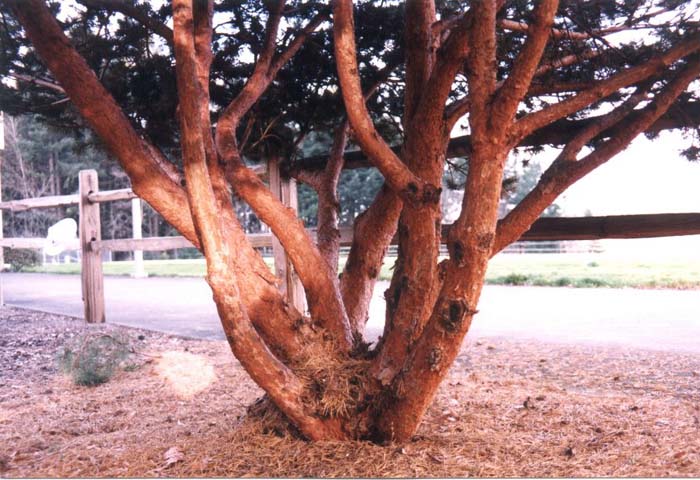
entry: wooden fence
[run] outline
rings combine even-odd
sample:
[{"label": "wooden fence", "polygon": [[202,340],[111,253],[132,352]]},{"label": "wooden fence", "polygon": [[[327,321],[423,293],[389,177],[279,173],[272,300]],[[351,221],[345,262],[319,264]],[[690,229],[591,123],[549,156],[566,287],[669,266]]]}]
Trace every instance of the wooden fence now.
[{"label": "wooden fence", "polygon": [[[140,238],[140,204],[134,204],[133,209],[135,219],[134,238],[126,239],[102,240],[100,228],[100,202],[138,199],[131,189],[99,191],[97,172],[92,169],[79,172],[79,193],[74,195],[55,196],[0,202],[0,210],[21,211],[32,209],[79,205],[79,239],[72,244],[66,245],[66,249],[77,249],[81,251],[81,273],[85,320],[91,323],[105,322],[104,291],[101,251],[134,251],[137,262],[142,251],[158,251],[194,247],[191,243],[182,236]],[[574,240],[587,240],[613,238],[643,238],[700,234],[700,213],[663,214],[568,218],[564,217],[538,219],[520,239],[532,241]],[[271,233],[249,234],[248,238],[255,248],[272,247],[276,274],[281,280],[281,289],[295,306],[303,310],[304,306],[303,289],[282,246]],[[287,206],[297,209],[297,197],[295,180],[282,177],[277,161],[271,159],[266,168],[271,190]],[[3,238],[0,228],[0,247],[42,249],[45,243],[44,238]],[[341,246],[349,246],[352,242],[352,228],[341,228]],[[443,225],[443,239],[447,237],[450,225]]]},{"label": "wooden fence", "polygon": [[[0,212],[7,210],[15,212],[33,209],[79,205],[78,239],[64,244],[66,250],[79,250],[81,254],[81,281],[85,320],[90,323],[100,323],[105,321],[104,285],[101,254],[105,251],[119,252],[134,251],[136,276],[143,271],[142,251],[158,251],[193,247],[192,243],[180,236],[141,238],[141,215],[140,200],[131,189],[99,191],[97,171],[92,170],[79,171],[79,190],[78,194],[24,199],[4,202],[0,202]],[[255,248],[272,247],[277,277],[282,278],[281,289],[299,310],[305,308],[303,288],[280,243],[270,234],[249,234],[248,238]],[[139,200],[132,203],[134,239],[101,239],[100,203],[121,200]],[[271,190],[287,205],[296,210],[297,206],[295,180],[285,178],[280,174],[278,162],[270,161],[267,167],[257,172],[269,174]],[[43,238],[4,238],[0,229],[0,247],[20,249],[42,249],[47,241]]]}]

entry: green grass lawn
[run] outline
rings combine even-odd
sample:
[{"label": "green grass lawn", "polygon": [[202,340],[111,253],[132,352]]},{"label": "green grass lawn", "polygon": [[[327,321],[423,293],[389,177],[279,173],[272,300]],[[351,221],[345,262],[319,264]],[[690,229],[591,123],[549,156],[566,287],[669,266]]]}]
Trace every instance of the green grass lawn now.
[{"label": "green grass lawn", "polygon": [[582,254],[504,254],[496,256],[490,263],[487,273],[487,281],[492,284],[591,287],[700,288],[700,262],[678,259],[650,258],[646,259],[618,258],[608,255]]},{"label": "green grass lawn", "polygon": [[[502,254],[495,257],[490,263],[487,274],[487,283],[505,285],[566,286],[577,287],[630,287],[653,288],[700,288],[700,263],[680,260],[658,259],[639,260],[614,258],[610,256],[590,254]],[[189,260],[145,260],[145,269],[150,276],[202,276],[206,273],[203,259]],[[129,275],[133,270],[133,262],[127,261],[104,262],[103,268],[105,275]],[[59,264],[42,267],[35,267],[27,271],[51,273],[78,274],[79,264]],[[384,280],[390,279],[394,262],[394,258],[388,258],[382,268],[380,278]],[[273,262],[271,258],[264,259],[272,269]]]},{"label": "green grass lawn", "polygon": [[[170,277],[185,276],[204,276],[205,272],[205,264],[203,259],[189,259],[185,260],[148,260],[144,261],[144,267],[149,276],[166,276]],[[44,266],[32,267],[23,270],[27,271],[45,273],[74,274],[80,274],[80,265],[76,263],[68,264],[52,264]],[[103,262],[103,271],[105,275],[130,275],[134,269],[134,263],[131,261],[116,261],[112,262]]]}]

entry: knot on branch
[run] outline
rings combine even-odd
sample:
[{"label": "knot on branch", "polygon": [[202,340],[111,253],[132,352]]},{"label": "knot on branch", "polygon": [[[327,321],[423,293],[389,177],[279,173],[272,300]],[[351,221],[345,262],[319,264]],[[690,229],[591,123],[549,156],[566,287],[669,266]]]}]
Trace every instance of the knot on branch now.
[{"label": "knot on branch", "polygon": [[375,279],[377,278],[379,274],[379,270],[374,266],[371,266],[368,271],[368,275],[370,279]]},{"label": "knot on branch", "polygon": [[413,182],[409,182],[407,185],[404,196],[410,202],[416,202],[419,190],[419,188],[417,184]]},{"label": "knot on branch", "polygon": [[448,243],[448,249],[451,258],[458,267],[464,266],[465,262],[465,256],[464,245],[459,241],[455,241]]},{"label": "knot on branch", "polygon": [[420,186],[413,182],[409,182],[406,187],[401,193],[401,197],[407,202],[415,206],[426,205],[431,205],[438,204],[441,196],[442,188],[428,183],[423,184]]},{"label": "knot on branch", "polygon": [[422,202],[427,205],[431,204],[435,204],[439,203],[441,195],[442,189],[431,184],[425,184],[423,188],[422,197]]},{"label": "knot on branch", "polygon": [[441,324],[444,331],[451,334],[456,333],[461,329],[464,319],[467,315],[472,316],[478,312],[470,308],[464,300],[459,299],[450,301],[448,303],[441,313]]}]

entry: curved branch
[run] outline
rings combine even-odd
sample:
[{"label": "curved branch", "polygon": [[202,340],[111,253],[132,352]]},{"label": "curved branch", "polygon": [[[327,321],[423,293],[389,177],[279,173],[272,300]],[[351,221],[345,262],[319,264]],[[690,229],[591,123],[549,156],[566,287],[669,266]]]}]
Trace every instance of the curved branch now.
[{"label": "curved branch", "polygon": [[347,143],[349,126],[347,120],[339,125],[334,134],[333,142],[329,156],[329,161],[316,189],[318,196],[318,213],[317,244],[321,255],[335,272],[338,267],[340,240],[340,232],[338,226],[340,206],[337,189],[344,162],[343,154]]},{"label": "curved branch", "polygon": [[265,67],[269,67],[275,52],[277,36],[282,15],[287,0],[277,0],[275,4],[271,6],[266,26],[266,35],[263,43],[263,47],[256,64],[256,69],[258,66]]},{"label": "curved branch", "polygon": [[276,76],[277,72],[295,55],[308,38],[324,21],[328,20],[329,16],[326,12],[320,12],[313,18],[306,25],[289,44],[286,49],[276,56],[271,62],[268,75],[272,77]]},{"label": "curved branch", "polygon": [[[435,111],[439,111],[441,116],[446,119],[446,131],[451,131],[450,118],[452,114],[450,107],[444,107],[455,80],[456,76],[463,67],[470,51],[469,35],[472,19],[471,12],[469,11],[460,17],[438,51],[436,64],[427,87],[428,93],[424,97],[424,104],[421,109],[430,115],[431,105]],[[458,108],[463,109],[465,104],[469,105],[469,100],[465,99],[464,104]],[[435,122],[434,116],[431,120],[429,115],[427,115],[428,121]],[[432,102],[429,107],[428,102]]]},{"label": "curved branch", "polygon": [[550,32],[558,6],[558,0],[544,0],[537,6],[534,16],[534,22],[528,29],[528,36],[507,78],[501,87],[497,90],[492,109],[491,124],[505,134],[514,117],[519,103],[527,93],[540,61],[548,40]]},{"label": "curved branch", "polygon": [[207,162],[204,141],[204,136],[200,127],[202,105],[206,100],[198,80],[199,75],[194,43],[192,0],[173,0],[174,50],[176,61],[176,77],[180,111],[179,115],[182,153],[188,199],[195,228],[208,264],[208,269],[217,268],[228,274],[231,253],[228,249],[224,239],[215,198],[207,167]]},{"label": "curved branch", "polygon": [[[259,218],[270,227],[287,253],[306,291],[311,316],[326,328],[336,339],[343,350],[348,351],[353,343],[349,323],[338,290],[336,273],[326,264],[301,221],[273,195],[257,176],[242,161],[236,138],[236,129],[241,118],[258,99],[269,85],[282,64],[273,60],[275,43],[270,40],[276,38],[281,8],[278,3],[278,9],[271,13],[268,23],[266,42],[253,73],[241,92],[229,105],[219,119],[216,132],[216,146],[223,163],[227,180],[242,198],[248,203]],[[322,15],[318,15],[302,31],[279,58],[289,59],[301,46],[304,40],[322,21]]]},{"label": "curved branch", "polygon": [[227,338],[232,349],[253,379],[269,394],[277,406],[310,438],[317,438],[319,428],[324,431],[322,422],[306,411],[300,399],[305,391],[304,385],[296,375],[272,354],[251,324],[246,311],[242,304],[235,276],[231,267],[233,252],[229,250],[218,217],[217,203],[208,174],[204,140],[199,124],[201,110],[200,103],[206,101],[197,81],[198,71],[194,42],[192,5],[191,0],[173,0],[174,42],[178,91],[180,96],[182,145],[188,195],[193,219],[202,243],[207,262],[207,274]]},{"label": "curved branch", "polygon": [[362,149],[384,176],[390,187],[403,196],[414,198],[423,188],[423,183],[413,174],[380,136],[375,128],[365,104],[361,87],[356,53],[353,16],[353,5],[351,0],[339,0],[334,3],[334,33],[336,62],[344,101],[350,123],[353,129],[356,140]]},{"label": "curved branch", "polygon": [[226,177],[235,190],[251,207],[260,220],[267,224],[279,240],[290,259],[305,289],[310,312],[313,319],[323,325],[338,342],[339,347],[347,352],[353,344],[348,318],[340,297],[336,271],[332,270],[320,254],[304,225],[294,211],[284,206],[261,181],[259,177],[248,168],[239,159],[226,165]]},{"label": "curved branch", "polygon": [[225,152],[228,147],[236,144],[235,136],[238,125],[243,117],[258,100],[268,87],[279,71],[298,51],[307,39],[320,25],[328,16],[324,13],[319,13],[302,29],[283,52],[275,56],[275,41],[278,31],[281,12],[276,10],[271,13],[266,28],[266,38],[263,49],[257,61],[253,72],[241,91],[226,108],[219,117],[217,127],[217,145],[220,150]]},{"label": "curved branch", "polygon": [[403,203],[396,193],[386,187],[382,187],[370,206],[356,218],[353,227],[353,240],[340,281],[341,292],[354,335],[360,338],[368,319],[369,309],[375,285],[378,279],[385,253],[396,232]]},{"label": "curved branch", "polygon": [[[276,287],[276,280],[258,252],[251,246],[241,225],[237,218],[232,204],[230,188],[218,159],[212,133],[208,101],[201,101],[200,106],[200,128],[203,137],[208,169],[228,250],[237,254],[231,259],[234,272],[238,279],[237,286],[248,316],[268,346],[274,346],[275,354],[281,358],[297,360],[302,351],[302,337],[306,334],[300,329],[302,315],[289,305]],[[209,99],[209,75],[212,58],[211,42],[212,36],[213,0],[197,0],[193,6],[195,61],[197,68],[197,79],[204,99]]]}]

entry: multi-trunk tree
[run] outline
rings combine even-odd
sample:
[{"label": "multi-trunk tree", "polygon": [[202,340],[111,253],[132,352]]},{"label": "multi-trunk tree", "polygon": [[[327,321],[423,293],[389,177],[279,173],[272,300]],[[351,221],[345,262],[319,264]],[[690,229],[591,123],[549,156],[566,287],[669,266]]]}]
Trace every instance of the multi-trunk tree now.
[{"label": "multi-trunk tree", "polygon": [[[8,12],[17,20],[53,78],[74,106],[128,173],[135,191],[203,252],[207,261],[207,277],[231,349],[253,380],[265,390],[270,404],[306,438],[404,441],[411,437],[458,352],[476,312],[489,258],[520,237],[566,188],[626,148],[637,135],[672,126],[692,126],[693,117],[682,109],[698,108],[691,86],[700,73],[700,38],[692,2],[575,2],[502,0],[463,2],[409,1],[402,5],[337,0],[329,7],[313,2],[225,2],[178,0],[158,11],[126,0],[80,0],[108,36],[110,14],[118,13],[125,25],[145,31],[174,61],[174,84],[162,75],[165,90],[177,100],[176,109],[153,104],[159,115],[154,123],[146,121],[150,105],[135,105],[123,91],[108,92],[97,76],[117,76],[91,54],[87,62],[63,31],[80,34],[79,22],[59,24],[42,0],[5,0],[6,43],[19,41],[10,30]],[[247,146],[258,143],[257,154],[289,155],[278,140],[287,135],[302,141],[313,104],[301,102],[297,109],[276,101],[302,85],[322,110],[326,98],[342,99],[344,106],[326,127],[333,140],[321,171],[290,170],[319,193],[317,241],[313,240],[293,211],[281,204],[246,163]],[[349,141],[356,144],[385,180],[372,205],[355,220],[353,244],[341,276],[337,275],[339,245],[337,184]],[[304,287],[309,312],[299,312],[278,292],[275,278],[247,239],[231,205],[234,191],[279,238]],[[557,144],[560,153],[535,186],[503,219],[497,218],[505,163],[514,148],[538,144]],[[463,209],[442,240],[440,195],[450,139],[460,126],[468,135],[460,147],[468,162]],[[387,245],[397,233],[400,251],[388,291],[385,329],[377,345],[367,345],[362,338],[370,300]],[[226,37],[247,40],[246,54],[254,59],[244,80],[237,64],[228,64]],[[13,75],[20,86],[39,87],[20,66],[22,58],[6,54],[5,74]],[[166,128],[177,119],[179,145],[166,156],[151,137],[172,135]],[[327,75],[326,48],[331,48],[338,84]],[[158,73],[163,66],[147,53],[141,61]],[[447,242],[449,259],[439,260],[439,243]],[[355,25],[355,14],[373,22]]]}]

